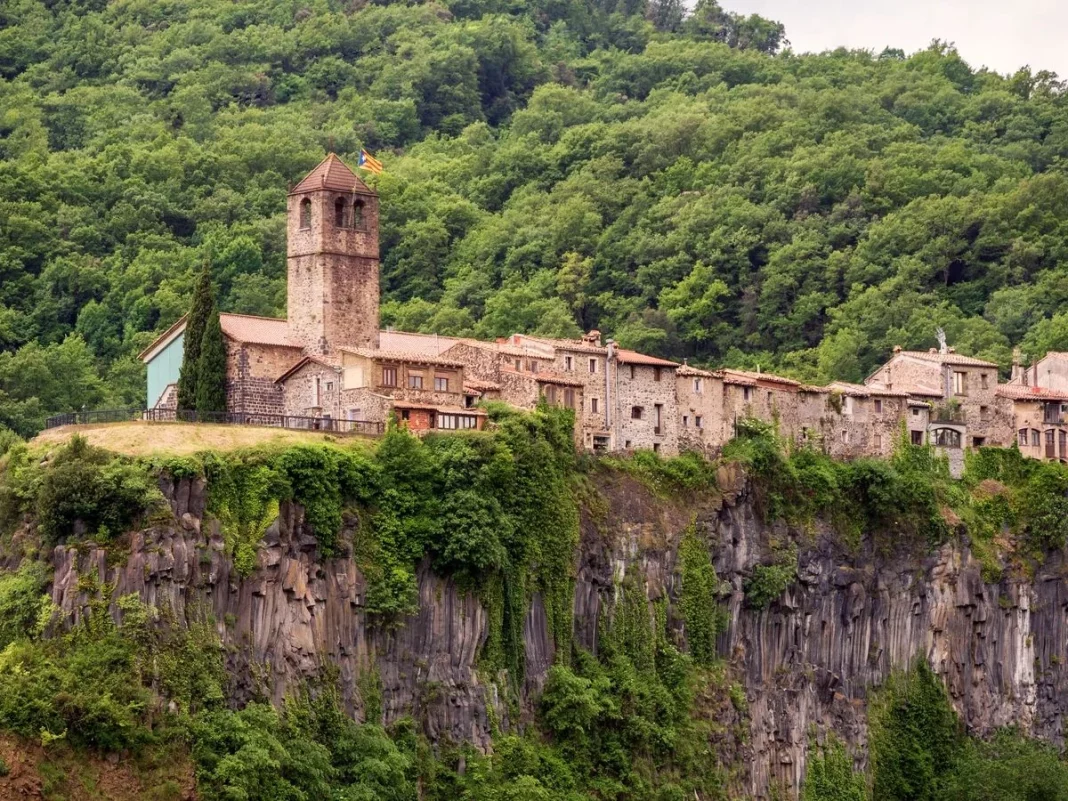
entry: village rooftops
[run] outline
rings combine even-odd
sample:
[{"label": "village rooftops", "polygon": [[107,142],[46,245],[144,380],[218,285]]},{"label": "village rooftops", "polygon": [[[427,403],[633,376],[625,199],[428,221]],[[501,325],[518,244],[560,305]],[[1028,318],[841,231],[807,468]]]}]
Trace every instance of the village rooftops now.
[{"label": "village rooftops", "polygon": [[[740,383],[744,385],[756,385],[762,382],[766,384],[777,384],[790,389],[801,389],[803,385],[798,381],[769,373],[740,370],[731,368],[724,368],[718,372],[723,373],[724,381],[728,383]],[[754,383],[752,384],[745,383],[736,379],[745,379]]]},{"label": "village rooftops", "polygon": [[849,395],[857,397],[866,397],[870,396],[887,397],[898,397],[903,398],[908,397],[908,393],[900,390],[892,390],[883,388],[878,386],[874,386],[855,384],[848,382],[836,381],[827,385],[826,389],[833,392],[837,391],[844,395]]},{"label": "village rooftops", "polygon": [[393,406],[398,409],[420,410],[433,411],[450,414],[460,414],[476,416],[486,416],[486,412],[477,408],[468,408],[464,407],[413,402],[398,399],[393,401]]},{"label": "village rooftops", "polygon": [[465,365],[463,361],[440,356],[417,352],[341,346],[337,349],[345,353],[381,361],[425,364],[437,366],[461,368]]},{"label": "village rooftops", "polygon": [[616,353],[619,363],[624,364],[643,365],[677,369],[680,365],[674,362],[625,349],[618,349]]},{"label": "village rooftops", "polygon": [[379,331],[379,347],[383,349],[413,353],[424,353],[428,355],[438,356],[459,342],[459,338],[442,336],[435,334],[427,334],[397,331],[388,329]]},{"label": "village rooftops", "polygon": [[[220,325],[224,335],[231,340],[244,344],[252,344],[299,349],[301,346],[290,340],[287,320],[283,318],[272,318],[240,314],[220,313]],[[184,331],[188,315],[184,315],[158,337],[138,357],[146,362]]]},{"label": "village rooftops", "polygon": [[717,377],[716,372],[695,368],[685,363],[677,368],[677,375],[684,377],[701,377],[710,378]]},{"label": "village rooftops", "polygon": [[310,355],[301,359],[284,373],[275,380],[275,383],[281,384],[309,363],[317,364],[331,369],[337,372],[341,371],[341,365],[337,362],[322,356]]},{"label": "village rooftops", "polygon": [[516,375],[533,380],[539,383],[543,383],[580,388],[584,386],[582,382],[552,371],[522,372],[507,368],[501,368],[501,374]]},{"label": "village rooftops", "polygon": [[359,194],[371,195],[375,194],[336,154],[331,153],[313,169],[291,190],[288,194],[302,194],[319,190],[326,190],[338,192],[353,192]]},{"label": "village rooftops", "polygon": [[471,390],[477,393],[489,391],[499,391],[501,388],[498,383],[491,381],[465,376],[463,384],[464,391]]},{"label": "village rooftops", "polygon": [[1016,385],[999,385],[996,390],[996,395],[1015,400],[1029,400],[1039,402],[1068,402],[1068,392],[1056,390],[1044,387]]},{"label": "village rooftops", "polygon": [[934,349],[927,351],[917,351],[895,350],[894,357],[901,356],[942,364],[961,366],[988,367],[996,369],[997,365],[991,362],[972,357],[959,354],[950,349],[944,352]]}]

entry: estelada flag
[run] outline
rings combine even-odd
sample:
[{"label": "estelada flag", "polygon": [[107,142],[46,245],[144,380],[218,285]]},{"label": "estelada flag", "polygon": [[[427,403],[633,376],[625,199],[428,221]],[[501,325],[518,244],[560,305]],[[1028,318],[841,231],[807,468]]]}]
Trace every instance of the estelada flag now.
[{"label": "estelada flag", "polygon": [[383,166],[381,162],[376,159],[365,150],[361,149],[358,164],[359,167],[376,174],[381,174],[383,170]]}]

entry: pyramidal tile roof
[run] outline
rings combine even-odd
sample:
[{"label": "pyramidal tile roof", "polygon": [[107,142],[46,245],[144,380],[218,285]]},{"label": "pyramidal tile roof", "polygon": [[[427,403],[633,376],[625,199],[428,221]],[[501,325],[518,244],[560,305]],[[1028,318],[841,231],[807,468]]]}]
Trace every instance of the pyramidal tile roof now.
[{"label": "pyramidal tile roof", "polygon": [[362,194],[375,194],[337,155],[332,152],[310,172],[291,190],[289,194],[295,194],[319,190],[342,191],[354,192]]}]

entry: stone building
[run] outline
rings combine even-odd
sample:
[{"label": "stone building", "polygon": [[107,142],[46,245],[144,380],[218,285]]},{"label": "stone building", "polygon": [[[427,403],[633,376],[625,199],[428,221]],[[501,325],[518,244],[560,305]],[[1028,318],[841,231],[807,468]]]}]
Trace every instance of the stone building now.
[{"label": "stone building", "polygon": [[997,395],[1011,401],[1013,406],[1016,443],[1026,457],[1049,461],[1068,462],[1068,390],[1062,390],[1016,384],[998,386]]}]

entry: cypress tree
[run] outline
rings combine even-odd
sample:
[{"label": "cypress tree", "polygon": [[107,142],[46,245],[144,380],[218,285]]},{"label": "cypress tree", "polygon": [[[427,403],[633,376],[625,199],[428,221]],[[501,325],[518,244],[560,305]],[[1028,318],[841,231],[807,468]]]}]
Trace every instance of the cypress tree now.
[{"label": "cypress tree", "polygon": [[198,414],[209,412],[226,412],[226,350],[218,310],[212,307],[201,341],[197,371],[195,407]]},{"label": "cypress tree", "polygon": [[177,405],[179,410],[191,410],[196,408],[199,358],[206,325],[214,310],[214,299],[209,265],[205,263],[196,287],[184,334],[183,346],[183,358],[177,388]]}]

